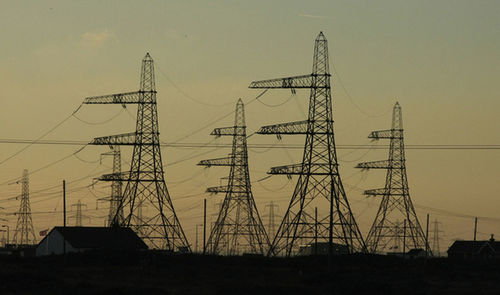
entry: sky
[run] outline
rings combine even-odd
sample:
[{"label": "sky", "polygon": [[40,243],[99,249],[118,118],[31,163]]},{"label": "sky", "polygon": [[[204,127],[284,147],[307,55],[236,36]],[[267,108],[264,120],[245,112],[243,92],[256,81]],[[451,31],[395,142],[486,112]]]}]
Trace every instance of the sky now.
[{"label": "sky", "polygon": [[[329,41],[336,144],[372,144],[367,136],[371,131],[390,128],[392,106],[397,100],[402,105],[406,144],[483,145],[500,145],[500,85],[497,80],[500,74],[500,2],[487,0],[471,1],[257,1],[0,1],[0,79],[2,86],[0,105],[0,139],[35,139],[49,132],[43,139],[89,141],[94,137],[134,131],[136,108],[115,106],[83,106],[71,117],[86,96],[138,90],[141,58],[149,51],[155,62],[161,140],[165,142],[205,143],[211,142],[210,129],[232,125],[232,115],[210,124],[232,112],[238,97],[247,102],[246,113],[249,134],[264,125],[306,119],[309,92],[301,90],[293,97],[288,90],[270,90],[256,102],[257,90],[247,89],[250,81],[311,73],[314,38],[321,30]],[[500,150],[410,150],[406,151],[410,191],[421,223],[425,225],[425,214],[441,222],[441,252],[455,239],[472,239],[474,216],[479,216],[479,238],[488,239],[491,233],[500,236],[500,190],[498,186]],[[110,158],[99,159],[106,147],[88,146],[76,155],[72,155],[80,146],[52,145],[33,145],[9,159],[26,144],[1,143],[0,151],[0,204],[2,217],[12,230],[15,226],[18,200],[13,199],[22,189],[15,182],[25,169],[36,172],[30,175],[31,204],[36,232],[62,223],[60,185],[64,178],[68,183],[68,203],[73,204],[80,200],[87,205],[85,224],[102,225],[108,204],[96,200],[109,195],[109,186],[101,183],[89,188],[93,178],[110,170]],[[214,213],[221,197],[202,194],[207,186],[214,186],[229,172],[222,168],[205,169],[195,165],[200,159],[225,156],[230,150],[215,150],[199,156],[200,151],[192,148],[162,148],[167,184],[178,215],[190,242],[194,245],[196,224],[202,223],[203,198],[208,198],[210,215]],[[364,172],[353,168],[358,162],[386,159],[387,150],[352,150],[338,149],[340,172],[361,231],[365,236],[377,211],[378,199],[363,197],[363,189],[383,187],[385,174],[381,171]],[[277,175],[261,182],[269,167],[300,162],[302,149],[279,149],[263,150],[249,149],[249,158],[253,192],[263,219],[267,223],[266,204],[273,200],[279,205],[277,216],[284,214],[295,183]],[[303,144],[302,136],[284,137],[280,143],[274,136],[252,136],[248,143]],[[130,148],[123,149],[124,168],[130,160]],[[221,138],[216,142],[229,143],[229,139]]]}]

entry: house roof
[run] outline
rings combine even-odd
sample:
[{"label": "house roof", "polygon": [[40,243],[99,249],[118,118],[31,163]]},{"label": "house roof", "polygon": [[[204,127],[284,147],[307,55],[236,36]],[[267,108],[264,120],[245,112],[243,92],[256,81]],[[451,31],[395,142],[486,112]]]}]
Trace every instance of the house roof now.
[{"label": "house roof", "polygon": [[147,245],[137,235],[132,229],[123,227],[54,227],[51,232],[55,230],[62,234],[69,244],[75,248],[84,249],[118,249],[129,250],[148,249]]},{"label": "house roof", "polygon": [[489,247],[495,252],[500,253],[500,242],[498,241],[487,240],[485,241],[455,241],[452,245],[448,250],[448,253],[475,253],[479,252],[485,247]]}]

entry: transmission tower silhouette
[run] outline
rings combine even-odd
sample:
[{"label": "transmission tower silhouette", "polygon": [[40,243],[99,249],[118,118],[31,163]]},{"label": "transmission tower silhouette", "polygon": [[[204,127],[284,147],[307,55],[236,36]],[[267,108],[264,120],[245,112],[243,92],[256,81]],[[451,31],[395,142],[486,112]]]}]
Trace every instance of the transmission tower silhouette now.
[{"label": "transmission tower silhouette", "polygon": [[434,256],[438,256],[437,257],[441,256],[440,249],[440,233],[442,233],[443,232],[439,229],[439,225],[442,223],[437,220],[436,218],[435,221],[433,223],[433,238],[432,249]]},{"label": "transmission tower silhouette", "polygon": [[270,236],[274,236],[275,234],[275,225],[276,227],[275,218],[275,208],[277,208],[279,206],[272,201],[264,207],[269,208],[268,215],[268,235]]},{"label": "transmission tower silhouette", "polygon": [[87,217],[82,214],[82,208],[87,208],[87,205],[82,203],[81,204],[81,200],[77,200],[79,201],[75,204],[72,204],[71,208],[75,207],[76,208],[76,212],[75,215],[70,217],[75,219],[75,226],[80,227],[84,226],[83,225],[83,217]]},{"label": "transmission tower silhouette", "polygon": [[30,205],[29,194],[29,175],[28,170],[24,169],[21,183],[22,187],[21,200],[19,210],[16,214],[18,215],[18,218],[15,231],[12,242],[18,246],[23,245],[31,245],[36,244],[36,238],[33,225],[32,216]]},{"label": "transmission tower silhouette", "polygon": [[[177,251],[190,252],[190,247],[179,221],[166,185],[160,147],[157,105],[153,60],[148,52],[142,62],[140,87],[138,91],[85,98],[84,104],[117,104],[121,105],[132,104],[137,104],[137,113],[136,132],[95,138],[90,144],[115,146],[120,145],[133,146],[133,151],[130,171],[122,172],[118,174],[109,174],[102,176],[102,180],[119,181],[125,181],[126,183],[123,195],[112,221],[112,226],[122,226],[131,227],[146,243],[151,248]],[[138,216],[137,205],[142,205],[142,216]],[[122,220],[119,212],[128,209]]]},{"label": "transmission tower silhouette", "polygon": [[392,120],[392,125],[390,130],[373,131],[368,137],[374,140],[383,139],[390,139],[389,154],[389,159],[380,161],[368,162],[358,164],[355,168],[368,169],[387,169],[385,188],[366,190],[363,194],[373,196],[383,196],[377,214],[366,239],[366,243],[369,251],[375,253],[384,251],[393,244],[393,240],[400,237],[397,233],[400,225],[398,220],[402,218],[405,223],[403,235],[406,241],[403,252],[410,249],[428,249],[425,235],[418,220],[415,210],[410,197],[407,179],[404,148],[402,112],[400,105],[396,103],[393,109]]},{"label": "transmission tower silhouette", "polygon": [[[306,137],[302,163],[285,166],[271,168],[268,174],[298,175],[298,180],[289,205],[269,251],[269,255],[282,255],[289,256],[298,253],[300,246],[310,245],[316,241],[329,243],[329,253],[332,254],[334,243],[347,246],[348,252],[365,251],[365,245],[360,231],[350,208],[346,194],[340,178],[334,139],[334,135],[331,92],[327,40],[321,31],[315,41],[312,74],[307,75],[251,82],[250,88],[291,88],[293,93],[298,88],[305,88],[310,89],[309,111],[307,120],[261,127],[258,134],[276,134],[280,139],[281,135],[292,134],[302,134]],[[316,236],[314,207],[323,208],[329,208],[327,213],[322,212],[318,219]]]},{"label": "transmission tower silhouette", "polygon": [[198,165],[210,167],[213,166],[229,166],[230,170],[227,185],[215,187],[210,187],[206,191],[210,193],[225,193],[225,197],[219,212],[217,219],[211,232],[207,243],[207,247],[212,254],[217,254],[225,252],[228,255],[236,255],[246,253],[256,253],[263,254],[269,249],[269,240],[257,209],[251,188],[248,164],[247,139],[245,122],[244,105],[241,99],[239,99],[236,106],[235,119],[234,127],[215,128],[211,134],[217,136],[232,136],[233,140],[232,153],[227,157],[199,161]]},{"label": "transmission tower silhouette", "polygon": [[[109,198],[110,204],[108,216],[108,226],[112,226],[113,217],[117,216],[117,220],[119,224],[123,224],[124,217],[123,216],[123,207],[119,208],[122,197],[122,181],[115,179],[110,179],[108,176],[104,176],[98,179],[104,181],[111,181],[111,194]],[[102,153],[101,156],[113,156],[113,175],[122,175],[121,166],[121,154],[120,149],[118,145],[110,145],[110,152]]]}]

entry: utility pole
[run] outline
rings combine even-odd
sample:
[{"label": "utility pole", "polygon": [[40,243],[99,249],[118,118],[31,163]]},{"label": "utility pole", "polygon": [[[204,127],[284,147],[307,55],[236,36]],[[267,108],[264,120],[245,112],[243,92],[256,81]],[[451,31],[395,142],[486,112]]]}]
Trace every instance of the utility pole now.
[{"label": "utility pole", "polygon": [[29,175],[28,170],[25,169],[23,172],[22,181],[21,179],[22,189],[21,198],[19,210],[16,214],[18,217],[16,228],[13,239],[13,244],[14,242],[17,246],[26,245],[33,245],[37,243],[33,225],[30,203],[29,196]]},{"label": "utility pole", "polygon": [[429,247],[428,240],[429,224],[429,214],[427,214],[426,223],[426,231],[425,235],[426,245],[425,243],[426,249],[425,247],[426,251],[426,256],[429,256]]},{"label": "utility pole", "polygon": [[203,255],[207,254],[206,253],[206,215],[207,201],[205,197],[204,202],[204,211],[203,228]]},{"label": "utility pole", "polygon": [[324,35],[321,31],[314,42],[314,49],[312,73],[306,75],[258,81],[252,82],[248,88],[274,89],[281,88],[289,88],[294,93],[297,88],[310,89],[308,118],[304,120],[261,127],[257,134],[273,134],[277,136],[297,134],[306,136],[303,153],[302,163],[276,167],[272,167],[268,173],[291,176],[297,175],[298,179],[287,210],[279,227],[268,254],[290,256],[298,254],[302,245],[311,245],[315,240],[314,232],[310,229],[314,227],[314,207],[325,208],[334,204],[333,210],[329,210],[327,214],[318,217],[318,239],[324,242],[328,241],[331,246],[333,242],[345,246],[350,253],[367,251],[360,231],[350,207],[340,176],[334,138],[334,132],[328,51],[328,44]]},{"label": "utility pole", "polygon": [[403,253],[406,253],[406,219],[404,220],[403,231]]},{"label": "utility pole", "polygon": [[209,167],[214,166],[226,166],[230,167],[226,185],[207,188],[206,192],[214,194],[221,193],[225,194],[217,219],[208,240],[210,254],[220,254],[225,251],[227,255],[235,255],[242,253],[265,254],[270,244],[269,239],[261,219],[252,193],[248,165],[247,139],[244,106],[240,98],[236,105],[234,125],[230,127],[215,128],[211,134],[218,137],[223,136],[229,136],[233,137],[232,153],[227,157],[199,161],[198,165]]},{"label": "utility pole", "polygon": [[[95,138],[89,143],[93,145],[118,146],[133,146],[133,150],[130,170],[117,174],[110,174],[104,175],[99,179],[110,181],[120,181],[126,183],[121,200],[111,225],[131,227],[144,241],[152,249],[162,249],[174,251],[190,252],[190,246],[178,219],[169,193],[166,184],[160,146],[158,116],[154,68],[154,64],[152,58],[148,52],[142,61],[140,87],[138,91],[114,94],[85,98],[83,104],[117,104],[122,106],[129,104],[137,105],[137,119],[135,132]],[[137,205],[141,205],[148,214],[148,218],[138,218]],[[121,222],[119,212],[128,209]]]},{"label": "utility pole", "polygon": [[318,228],[317,215],[318,217],[317,207],[315,207],[315,232],[314,251],[314,255],[318,255]]},{"label": "utility pole", "polygon": [[382,169],[387,170],[386,175],[385,187],[383,188],[366,190],[363,194],[371,196],[381,196],[381,201],[377,214],[369,231],[366,241],[369,252],[376,253],[387,251],[387,246],[394,244],[392,240],[400,238],[394,234],[398,225],[397,221],[402,218],[405,223],[408,230],[408,240],[410,249],[415,248],[428,249],[427,240],[417,217],[409,192],[409,188],[407,178],[404,142],[404,134],[402,112],[400,104],[397,101],[393,108],[392,117],[391,129],[371,132],[368,138],[375,140],[386,139],[390,140],[388,160],[359,163],[355,168],[366,169]]},{"label": "utility pole", "polygon": [[66,254],[66,245],[65,234],[64,234],[66,230],[66,184],[64,179],[63,181],[63,235],[63,254]]}]

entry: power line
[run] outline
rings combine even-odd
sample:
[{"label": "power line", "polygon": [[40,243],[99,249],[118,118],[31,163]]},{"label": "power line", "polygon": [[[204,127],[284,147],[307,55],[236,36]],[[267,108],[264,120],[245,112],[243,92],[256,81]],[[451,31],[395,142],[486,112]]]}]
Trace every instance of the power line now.
[{"label": "power line", "polygon": [[[405,149],[422,150],[500,150],[500,144],[411,144],[405,145]],[[0,139],[0,144],[27,144],[25,143],[43,145],[87,145],[89,141],[67,140],[43,140],[21,139]],[[217,143],[184,142],[173,141],[175,142],[162,142],[159,146],[169,148],[220,148],[231,147],[231,144]],[[271,149],[275,148],[298,149],[304,148],[300,145],[288,144],[277,145],[276,143],[272,144],[254,143],[252,144],[248,144],[248,147],[254,149]],[[341,144],[335,146],[339,149],[345,149],[349,150],[360,149],[387,149],[389,145],[381,145],[351,144]]]}]

